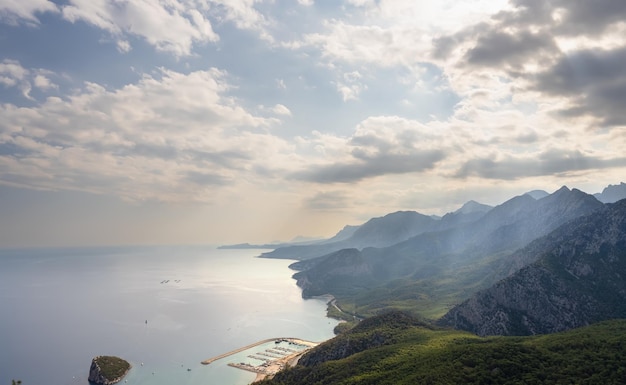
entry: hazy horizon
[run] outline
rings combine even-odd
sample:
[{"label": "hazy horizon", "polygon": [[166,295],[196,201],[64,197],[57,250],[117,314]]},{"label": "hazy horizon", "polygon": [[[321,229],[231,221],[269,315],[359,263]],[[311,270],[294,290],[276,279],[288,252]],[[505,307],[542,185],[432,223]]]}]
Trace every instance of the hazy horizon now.
[{"label": "hazy horizon", "polygon": [[425,5],[406,0],[347,0],[338,2],[267,0],[135,0],[124,2],[109,0],[25,0],[0,4],[0,247],[181,244],[261,243],[290,240],[297,236],[330,237],[342,228],[402,209],[437,215],[456,210],[469,199],[492,206],[534,189],[552,192],[564,185],[592,194],[625,180],[626,162],[626,66],[626,3],[620,0],[602,2],[449,0]]}]

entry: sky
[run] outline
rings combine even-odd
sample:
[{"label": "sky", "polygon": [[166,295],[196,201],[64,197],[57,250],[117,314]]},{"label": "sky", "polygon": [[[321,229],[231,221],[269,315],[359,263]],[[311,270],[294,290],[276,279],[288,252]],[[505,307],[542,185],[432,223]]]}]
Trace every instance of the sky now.
[{"label": "sky", "polygon": [[446,0],[431,2],[397,0],[0,0],[0,247],[153,244],[212,244],[283,241],[299,236],[330,237],[347,224],[356,225],[393,211],[408,210],[440,215],[457,209],[469,199],[494,206],[534,188],[551,192],[564,185],[594,193],[626,179],[626,2],[622,0]]}]

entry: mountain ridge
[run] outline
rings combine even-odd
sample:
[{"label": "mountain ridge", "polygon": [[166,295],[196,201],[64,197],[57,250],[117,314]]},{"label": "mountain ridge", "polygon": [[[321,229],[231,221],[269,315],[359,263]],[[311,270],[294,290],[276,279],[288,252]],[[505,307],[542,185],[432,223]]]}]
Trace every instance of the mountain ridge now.
[{"label": "mountain ridge", "polygon": [[377,308],[391,306],[414,307],[429,318],[438,318],[444,314],[443,303],[460,302],[472,293],[495,283],[507,266],[503,266],[499,261],[536,238],[552,230],[569,220],[603,207],[595,198],[578,190],[562,188],[545,198],[538,200],[526,195],[515,197],[492,209],[476,221],[445,230],[423,233],[397,244],[384,248],[346,249],[309,260],[295,263],[289,266],[299,271],[293,275],[305,298],[329,293],[337,297],[339,303],[354,303],[360,313],[369,314]]},{"label": "mountain ridge", "polygon": [[480,335],[519,335],[551,333],[586,325],[604,319],[626,317],[626,227],[626,199],[607,206],[603,209],[565,224],[546,236],[535,241],[513,258],[529,258],[535,261],[483,291],[479,292],[451,310],[440,320],[441,324],[470,331]]}]

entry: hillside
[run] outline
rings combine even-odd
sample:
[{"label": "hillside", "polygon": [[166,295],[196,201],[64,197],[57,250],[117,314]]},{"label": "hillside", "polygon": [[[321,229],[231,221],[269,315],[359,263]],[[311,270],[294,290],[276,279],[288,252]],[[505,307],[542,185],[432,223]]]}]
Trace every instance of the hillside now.
[{"label": "hillside", "polygon": [[588,216],[579,218],[561,227],[547,236],[536,241],[512,257],[512,261],[536,261],[493,286],[479,293],[453,309],[441,319],[441,323],[483,335],[522,335],[550,333],[586,325],[605,319],[626,317],[626,200],[622,200]]},{"label": "hillside", "polygon": [[390,313],[372,319],[310,351],[296,367],[278,373],[274,379],[260,382],[265,385],[317,384],[321,385],[366,384],[398,385],[409,384],[588,384],[622,384],[626,378],[626,369],[623,365],[626,359],[623,347],[626,343],[626,320],[610,321],[563,333],[537,337],[500,337],[480,338],[467,332],[429,328],[401,313]]}]

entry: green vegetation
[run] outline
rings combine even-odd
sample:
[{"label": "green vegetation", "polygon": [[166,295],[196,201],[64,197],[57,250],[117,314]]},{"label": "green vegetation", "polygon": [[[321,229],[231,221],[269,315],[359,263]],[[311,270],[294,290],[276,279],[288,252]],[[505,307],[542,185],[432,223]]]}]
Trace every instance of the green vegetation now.
[{"label": "green vegetation", "polygon": [[[495,275],[490,272],[490,263],[496,260],[496,256],[489,256],[471,266],[459,268],[455,271],[443,271],[434,276],[418,279],[412,277],[397,279],[382,285],[353,292],[333,292],[337,299],[337,305],[346,312],[356,314],[362,317],[370,317],[391,309],[407,312],[417,317],[433,322],[445,315],[453,306],[459,304],[476,292],[490,286],[495,280]],[[350,320],[335,314],[334,309],[329,307],[328,316],[335,318]]]},{"label": "green vegetation", "polygon": [[481,338],[466,332],[428,327],[402,313],[394,312],[364,321],[352,330],[322,344],[305,355],[297,366],[277,374],[274,379],[260,382],[264,385],[324,384],[541,384],[626,384],[626,320],[607,321],[587,327],[550,335],[527,337],[501,337]]},{"label": "green vegetation", "polygon": [[108,380],[113,380],[121,377],[127,373],[130,368],[130,364],[126,361],[118,357],[112,356],[100,356],[95,359],[100,369],[100,373]]}]

